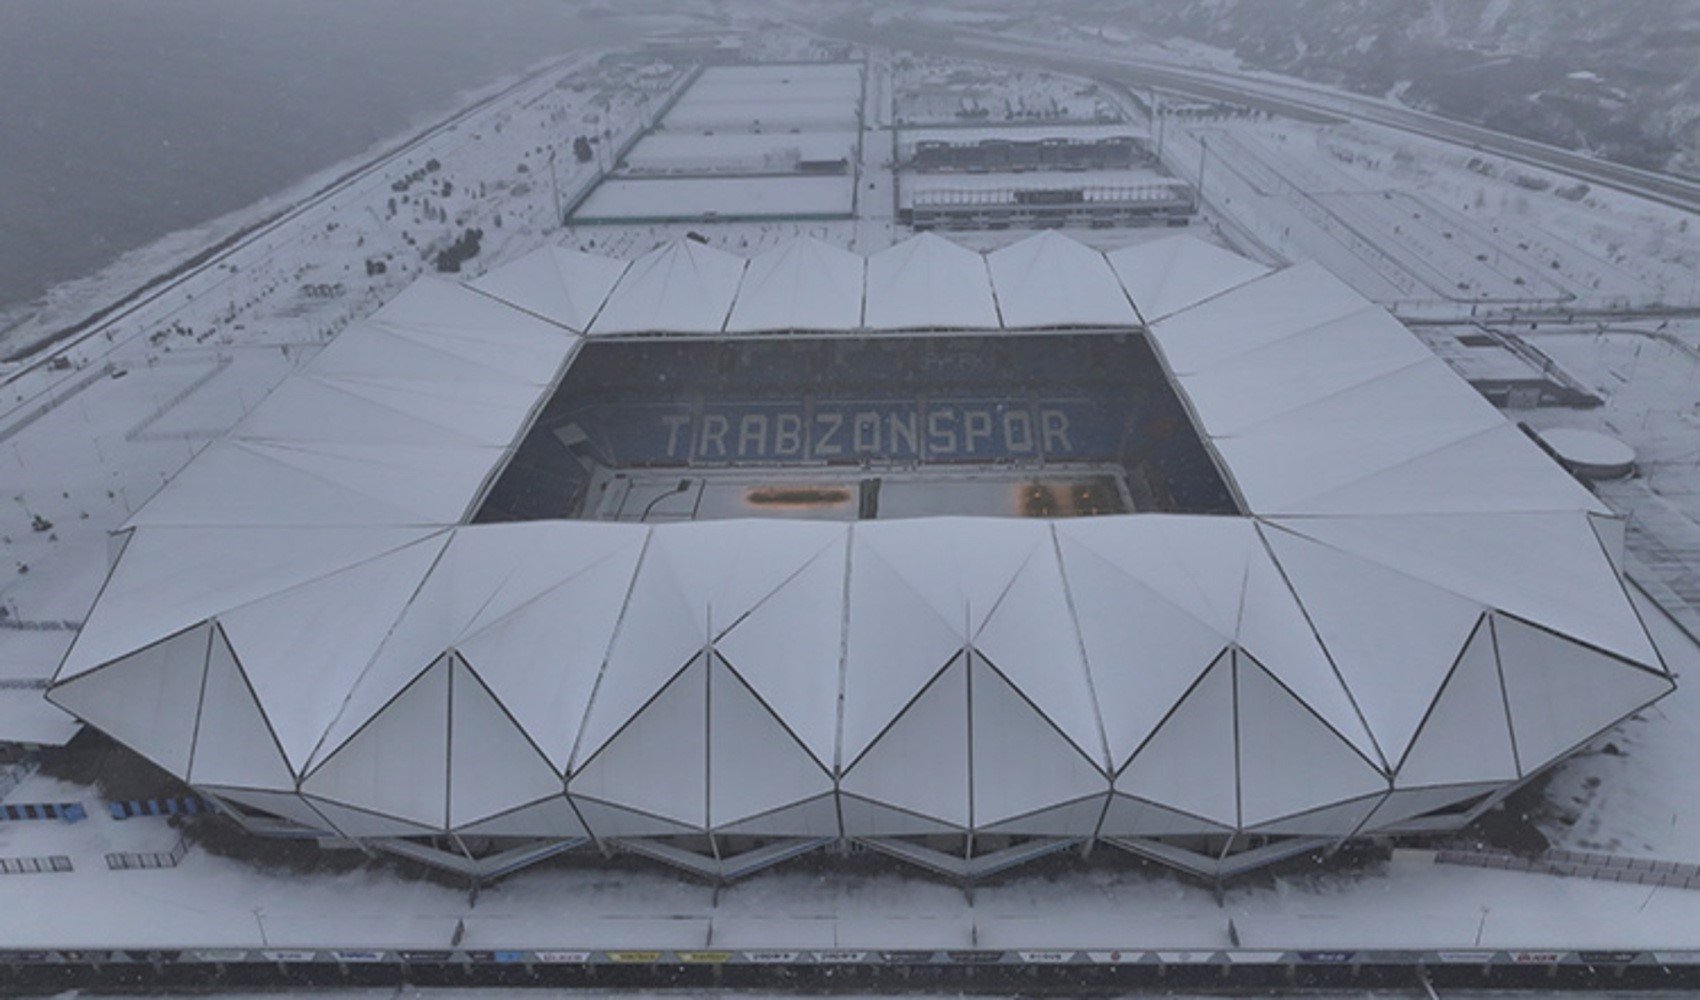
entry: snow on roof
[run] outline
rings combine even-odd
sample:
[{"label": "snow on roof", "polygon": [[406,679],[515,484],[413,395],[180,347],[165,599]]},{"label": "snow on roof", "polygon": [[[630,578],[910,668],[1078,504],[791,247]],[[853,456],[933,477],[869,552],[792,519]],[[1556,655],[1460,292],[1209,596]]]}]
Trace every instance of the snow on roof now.
[{"label": "snow on roof", "polygon": [[850,330],[861,326],[866,262],[858,255],[811,237],[800,237],[751,257],[725,330],[732,332],[822,329]]},{"label": "snow on roof", "polygon": [[1269,268],[1188,235],[1177,235],[1163,239],[1134,245],[1105,254],[1146,322],[1152,322],[1185,309],[1215,295],[1269,272]]},{"label": "snow on roof", "polygon": [[868,257],[864,319],[868,329],[995,329],[1001,326],[985,261],[981,255],[932,233],[922,233]]},{"label": "snow on roof", "polygon": [[632,262],[588,331],[593,335],[668,332],[716,332],[721,330],[730,311],[746,262],[743,258],[686,238],[662,246]]},{"label": "snow on roof", "polygon": [[514,306],[581,333],[585,331],[628,266],[627,262],[550,245],[535,251],[494,270],[471,283],[471,287]]},{"label": "snow on roof", "polygon": [[[534,260],[504,292],[527,311],[450,283],[423,281],[332,344],[137,513],[100,596],[58,671],[49,699],[199,788],[356,838],[461,830],[491,835],[641,837],[710,831],[766,836],[889,836],[970,830],[1031,836],[1146,837],[1233,830],[1329,838],[1398,827],[1407,817],[1524,778],[1672,688],[1665,664],[1685,637],[1648,629],[1621,576],[1622,525],[1387,315],[1313,265],[1275,273],[1174,244],[1159,260],[1211,269],[1143,286],[1161,303],[1150,339],[1246,507],[1246,516],[1123,515],[1066,520],[959,518],[832,523],[750,520],[648,525],[569,521],[466,525],[466,512],[581,339],[540,315],[546,302],[589,303]],[[980,257],[930,235],[877,254],[866,266],[870,328],[998,327],[993,280],[1010,326],[1131,322],[1094,251],[1049,235]],[[765,329],[855,325],[858,260],[814,242],[795,242],[751,262],[691,243],[671,244],[631,265],[592,332],[663,332]],[[1123,283],[1149,275],[1118,251]],[[582,266],[592,284],[614,267]]]},{"label": "snow on roof", "polygon": [[1004,324],[1008,328],[1031,328],[1083,325],[1138,325],[1140,320],[1102,254],[1054,231],[1042,232],[987,254],[986,258]]},{"label": "snow on roof", "polygon": [[1253,514],[1414,513],[1564,510],[1608,513],[1604,506],[1555,464],[1397,322],[1318,265],[1306,264],[1251,281],[1153,325],[1150,332],[1215,451]]}]

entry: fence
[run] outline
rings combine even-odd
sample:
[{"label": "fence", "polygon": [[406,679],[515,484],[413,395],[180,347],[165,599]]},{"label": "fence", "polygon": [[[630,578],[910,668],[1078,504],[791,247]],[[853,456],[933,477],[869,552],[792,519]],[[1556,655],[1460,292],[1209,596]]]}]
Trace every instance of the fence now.
[{"label": "fence", "polygon": [[62,855],[26,857],[0,858],[0,873],[5,875],[68,872],[74,870],[70,858]]},{"label": "fence", "polygon": [[190,815],[216,811],[207,801],[195,796],[176,798],[119,801],[106,803],[113,819],[121,821],[135,816],[155,816]]},{"label": "fence", "polygon": [[1554,849],[1534,858],[1490,852],[1459,850],[1439,850],[1434,857],[1436,863],[1505,870],[1541,873],[1644,885],[1700,889],[1700,865],[1669,861],[1631,858],[1577,851]]},{"label": "fence", "polygon": [[105,855],[107,867],[112,870],[157,869],[175,868],[187,854],[189,847],[187,840],[180,837],[174,846],[167,852],[114,852]]},{"label": "fence", "polygon": [[87,818],[87,814],[81,803],[28,803],[0,805],[0,820],[9,821],[24,821],[57,819],[69,823],[75,823]]}]

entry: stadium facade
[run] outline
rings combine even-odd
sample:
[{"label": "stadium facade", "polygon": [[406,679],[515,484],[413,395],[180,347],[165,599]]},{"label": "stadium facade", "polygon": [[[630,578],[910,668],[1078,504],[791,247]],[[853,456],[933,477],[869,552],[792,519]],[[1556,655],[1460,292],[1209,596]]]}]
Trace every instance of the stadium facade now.
[{"label": "stadium facade", "polygon": [[176,477],[124,527],[110,576],[47,697],[221,804],[254,832],[349,838],[475,876],[496,874],[580,844],[643,854],[710,877],[732,878],[817,847],[869,848],[967,879],[1070,847],[1108,844],[1200,874],[1222,876],[1359,836],[1456,830],[1525,781],[1672,689],[1672,665],[1693,643],[1623,572],[1623,524],[1392,318],[1317,266],[1271,270],[1184,235],[1102,253],[1049,232],[983,255],[926,234],[865,258],[806,239],[746,259],[685,240],[628,263],[549,247],[466,285],[423,279],[335,341]]}]

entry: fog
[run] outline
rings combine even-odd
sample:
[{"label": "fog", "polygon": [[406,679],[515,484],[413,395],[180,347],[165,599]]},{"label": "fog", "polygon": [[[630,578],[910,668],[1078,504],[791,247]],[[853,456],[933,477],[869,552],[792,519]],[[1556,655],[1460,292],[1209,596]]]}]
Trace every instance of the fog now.
[{"label": "fog", "polygon": [[33,298],[53,284],[97,269],[113,257],[170,232],[233,211],[454,106],[456,95],[522,69],[537,60],[626,33],[617,21],[581,19],[577,4],[498,0],[473,4],[441,0],[155,0],[123,4],[108,0],[10,0],[0,6],[0,233],[0,308]]}]

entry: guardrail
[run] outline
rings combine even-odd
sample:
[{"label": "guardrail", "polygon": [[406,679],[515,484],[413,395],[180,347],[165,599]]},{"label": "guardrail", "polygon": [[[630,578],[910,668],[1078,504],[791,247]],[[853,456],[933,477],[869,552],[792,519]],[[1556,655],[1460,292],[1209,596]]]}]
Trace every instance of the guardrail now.
[{"label": "guardrail", "polygon": [[0,874],[7,875],[69,872],[74,869],[69,857],[62,855],[47,856],[0,858]]},{"label": "guardrail", "polygon": [[130,870],[175,868],[187,854],[189,846],[186,838],[180,837],[171,849],[165,852],[116,852],[105,854],[106,866],[112,870]]},{"label": "guardrail", "polygon": [[19,821],[60,820],[67,823],[76,823],[88,818],[84,806],[80,803],[40,803],[0,804],[0,821]]},{"label": "guardrail", "polygon": [[120,821],[139,816],[192,815],[217,811],[207,801],[196,796],[171,798],[107,802],[108,811],[114,820]]},{"label": "guardrail", "polygon": [[1434,863],[1501,870],[1520,871],[1636,884],[1700,890],[1700,865],[1679,862],[1625,857],[1595,853],[1555,849],[1538,856],[1528,857],[1493,852],[1461,850],[1440,850],[1435,852]]}]

